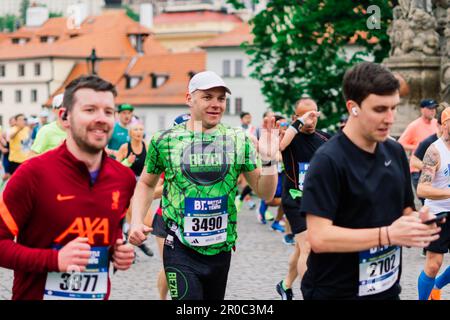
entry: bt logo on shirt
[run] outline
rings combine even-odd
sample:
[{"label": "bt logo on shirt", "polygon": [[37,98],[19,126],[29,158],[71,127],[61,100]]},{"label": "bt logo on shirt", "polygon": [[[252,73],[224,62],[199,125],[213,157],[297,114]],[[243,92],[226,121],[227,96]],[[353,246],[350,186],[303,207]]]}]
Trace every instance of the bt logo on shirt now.
[{"label": "bt logo on shirt", "polygon": [[103,236],[103,245],[109,245],[109,218],[96,218],[92,219],[88,217],[77,217],[69,227],[60,235],[55,239],[55,243],[60,243],[69,235],[74,234],[78,237],[88,237],[88,243],[91,245],[95,244],[94,237],[98,235]]}]

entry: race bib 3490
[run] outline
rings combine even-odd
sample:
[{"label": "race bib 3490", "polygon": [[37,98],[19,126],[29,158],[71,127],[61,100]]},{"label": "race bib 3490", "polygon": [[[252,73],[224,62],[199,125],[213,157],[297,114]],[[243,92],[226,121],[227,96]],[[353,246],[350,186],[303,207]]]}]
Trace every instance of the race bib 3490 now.
[{"label": "race bib 3490", "polygon": [[227,231],[228,217],[227,207],[228,199],[226,195],[222,197],[210,198],[185,198],[185,205],[184,230],[183,237],[191,246],[205,246],[225,242],[227,237],[226,229]]}]

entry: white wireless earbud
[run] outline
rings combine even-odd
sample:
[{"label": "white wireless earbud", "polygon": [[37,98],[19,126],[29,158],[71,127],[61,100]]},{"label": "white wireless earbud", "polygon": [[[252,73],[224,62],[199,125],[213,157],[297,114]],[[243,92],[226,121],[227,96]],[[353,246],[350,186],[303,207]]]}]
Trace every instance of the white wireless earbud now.
[{"label": "white wireless earbud", "polygon": [[357,116],[358,114],[357,108],[355,107],[354,106],[351,110],[353,114],[353,115]]}]

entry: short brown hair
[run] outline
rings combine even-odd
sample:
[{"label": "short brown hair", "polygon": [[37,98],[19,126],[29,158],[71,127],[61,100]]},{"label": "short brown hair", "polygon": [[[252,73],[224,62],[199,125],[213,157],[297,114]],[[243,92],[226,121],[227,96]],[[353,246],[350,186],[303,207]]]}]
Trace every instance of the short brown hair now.
[{"label": "short brown hair", "polygon": [[362,62],[349,69],[345,74],[343,80],[343,93],[345,101],[352,100],[356,102],[360,107],[363,100],[365,100],[370,94],[381,95],[390,95],[395,93],[400,87],[400,83],[391,71],[385,67],[379,64],[370,62]]},{"label": "short brown hair", "polygon": [[76,92],[80,89],[86,88],[91,89],[102,92],[108,91],[112,93],[115,98],[117,96],[117,92],[114,85],[107,81],[97,76],[93,75],[84,75],[75,79],[68,84],[65,89],[64,93],[63,106],[68,112],[72,110],[75,100],[74,96]]}]

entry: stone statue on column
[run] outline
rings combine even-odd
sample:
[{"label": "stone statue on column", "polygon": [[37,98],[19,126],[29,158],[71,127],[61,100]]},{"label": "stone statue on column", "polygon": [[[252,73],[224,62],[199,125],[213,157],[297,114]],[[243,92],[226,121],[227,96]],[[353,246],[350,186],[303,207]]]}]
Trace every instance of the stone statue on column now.
[{"label": "stone statue on column", "polygon": [[448,54],[449,41],[444,41],[450,38],[449,16],[447,10],[450,0],[399,0],[397,5],[393,10],[393,21],[388,30],[391,46],[390,56],[384,62],[392,71],[398,73],[408,84],[409,94],[403,97],[397,111],[397,119],[392,131],[393,136],[399,136],[407,125],[420,114],[419,110],[420,99],[429,98],[441,101],[444,91],[448,92],[450,84],[450,58]]}]

